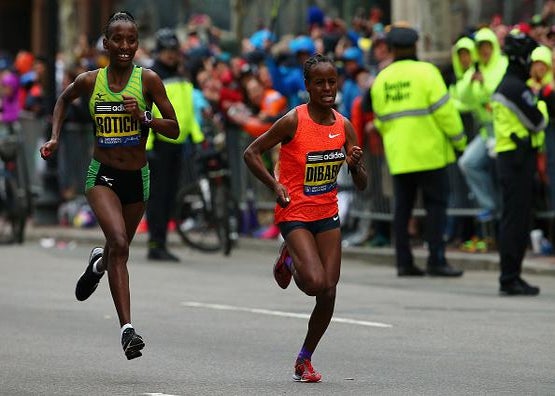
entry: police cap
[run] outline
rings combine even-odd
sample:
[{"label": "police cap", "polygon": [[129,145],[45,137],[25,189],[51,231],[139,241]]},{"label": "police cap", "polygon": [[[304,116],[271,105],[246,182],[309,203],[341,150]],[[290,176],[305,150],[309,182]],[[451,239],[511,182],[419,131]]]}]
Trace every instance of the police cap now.
[{"label": "police cap", "polygon": [[162,28],[157,31],[155,35],[156,43],[156,51],[160,52],[159,51],[167,49],[174,50],[178,50],[180,47],[180,43],[178,38],[174,30],[169,28]]},{"label": "police cap", "polygon": [[392,47],[398,47],[400,48],[413,46],[417,41],[419,37],[417,32],[413,29],[408,27],[401,27],[393,26],[387,34],[386,39],[387,43]]},{"label": "police cap", "polygon": [[503,52],[507,55],[509,62],[520,65],[524,67],[529,67],[531,62],[531,54],[539,44],[536,41],[526,34],[520,31],[513,29],[505,38]]}]

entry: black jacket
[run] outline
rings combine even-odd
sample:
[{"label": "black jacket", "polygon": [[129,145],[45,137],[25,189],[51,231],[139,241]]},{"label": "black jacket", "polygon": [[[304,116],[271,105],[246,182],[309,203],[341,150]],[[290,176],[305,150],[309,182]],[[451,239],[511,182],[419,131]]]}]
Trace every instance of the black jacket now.
[{"label": "black jacket", "polygon": [[504,105],[512,111],[513,111],[523,125],[531,132],[538,132],[543,130],[546,125],[546,121],[543,115],[537,107],[537,100],[534,94],[526,84],[527,77],[520,68],[509,66],[504,76],[494,93],[492,99]]}]

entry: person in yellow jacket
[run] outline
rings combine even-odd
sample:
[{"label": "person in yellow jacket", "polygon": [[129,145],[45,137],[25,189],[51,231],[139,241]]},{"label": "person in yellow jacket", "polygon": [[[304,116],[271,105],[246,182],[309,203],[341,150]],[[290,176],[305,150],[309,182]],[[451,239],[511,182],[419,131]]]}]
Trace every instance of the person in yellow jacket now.
[{"label": "person in yellow jacket", "polygon": [[552,57],[552,50],[548,47],[541,45],[532,51],[530,59],[531,63],[530,72],[530,77],[527,81],[527,85],[531,88],[533,92],[537,94],[541,89],[553,82]]},{"label": "person in yellow jacket", "polygon": [[461,276],[463,271],[452,267],[446,261],[443,234],[446,223],[446,211],[449,186],[447,165],[455,161],[455,150],[462,151],[467,143],[461,119],[453,101],[450,97],[438,68],[430,63],[416,60],[417,31],[406,27],[392,27],[386,37],[394,56],[394,61],[377,75],[370,92],[372,105],[375,116],[375,125],[382,136],[388,166],[393,178],[395,201],[394,226],[397,270],[398,276],[421,276],[425,273],[415,265],[409,242],[408,225],[418,189],[422,190],[427,217],[427,238],[429,253],[427,264],[427,274],[434,276]]},{"label": "person in yellow jacket", "polygon": [[469,144],[463,155],[459,158],[458,163],[469,188],[472,192],[481,211],[478,217],[482,221],[488,221],[496,217],[499,204],[499,193],[495,181],[494,142],[493,121],[491,107],[491,97],[495,89],[501,80],[507,68],[507,59],[502,53],[497,36],[490,28],[482,28],[475,33],[474,40],[476,45],[478,60],[472,70],[467,71],[463,79],[471,82],[464,89],[459,91],[461,101],[465,103],[473,109],[478,124],[479,133]]},{"label": "person in yellow jacket", "polygon": [[531,64],[530,77],[527,84],[537,96],[540,96],[545,99],[548,111],[549,121],[545,129],[545,152],[548,183],[549,207],[550,210],[555,210],[555,100],[554,95],[549,95],[554,89],[552,59],[552,50],[548,47],[542,45],[534,49],[531,55]]},{"label": "person in yellow jacket", "polygon": [[[460,113],[468,116],[468,118],[473,119],[472,113],[474,109],[474,103],[464,100],[468,94],[472,80],[472,76],[476,69],[477,59],[476,46],[474,40],[468,36],[463,36],[456,41],[451,50],[451,57],[453,72],[453,76],[447,81],[449,93],[455,102],[456,107]],[[469,120],[469,127],[473,124],[473,120]],[[466,130],[467,134],[472,131]],[[462,116],[464,122],[465,116]]]},{"label": "person in yellow jacket", "polygon": [[[462,120],[464,131],[469,141],[477,135],[477,124],[475,114],[475,104],[466,102],[462,98],[470,88],[477,61],[476,45],[473,39],[468,36],[461,36],[453,45],[451,51],[451,66],[445,78],[450,96],[453,100]],[[473,216],[448,216],[445,238],[448,244],[458,240],[463,242],[462,246],[465,250],[476,251],[483,249],[485,245],[485,241],[476,241],[474,237],[475,222]],[[450,189],[448,208],[465,208],[474,206],[471,200],[470,191],[464,176],[456,163],[449,165]]]},{"label": "person in yellow jacket", "polygon": [[[191,143],[195,144],[205,140],[194,113],[193,98],[193,85],[182,76],[179,70],[181,60],[180,43],[174,31],[168,28],[162,28],[156,34],[156,57],[152,68],[161,78],[166,90],[167,95],[174,108],[179,125],[179,136],[174,140],[169,139],[151,130],[147,143],[148,156],[151,174],[151,190],[150,199],[146,212],[149,235],[147,259],[151,260],[172,261],[179,261],[178,257],[168,251],[166,244],[168,222],[171,216],[175,201],[184,157],[184,146]],[[152,113],[155,118],[159,112],[159,108],[153,107]]]},{"label": "person in yellow jacket", "polygon": [[528,236],[532,206],[534,183],[534,177],[536,170],[536,151],[542,146],[544,139],[544,129],[547,123],[547,115],[545,111],[545,102],[540,102],[526,83],[529,77],[532,51],[537,47],[537,43],[523,32],[513,31],[506,37],[504,50],[510,60],[507,71],[492,97],[492,105],[494,117],[495,147],[497,154],[497,168],[502,200],[502,210],[499,230],[498,245],[501,271],[499,279],[501,295],[524,295],[531,296],[539,294],[540,289],[525,282],[521,277],[522,263],[528,243]]}]

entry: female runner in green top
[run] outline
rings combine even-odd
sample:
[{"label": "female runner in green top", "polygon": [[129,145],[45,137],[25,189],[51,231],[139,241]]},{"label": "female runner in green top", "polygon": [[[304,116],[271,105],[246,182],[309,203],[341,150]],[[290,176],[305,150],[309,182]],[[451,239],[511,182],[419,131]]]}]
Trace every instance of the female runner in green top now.
[{"label": "female runner in green top", "polygon": [[[107,270],[110,289],[120,322],[122,345],[127,359],[140,357],[144,342],[131,326],[129,279],[127,265],[130,244],[144,212],[149,193],[149,174],[145,148],[149,128],[169,138],[177,138],[179,131],[176,116],[161,80],[153,71],[137,67],[132,63],[138,47],[138,28],[132,15],[126,12],[118,12],[111,16],[106,26],[103,46],[108,53],[110,62],[108,67],[80,74],[61,94],[56,102],[53,114],[51,139],[40,147],[41,158],[47,159],[57,148],[62,124],[67,105],[80,96],[90,96],[89,106],[95,126],[95,142],[93,155],[86,182],[86,196],[106,239],[104,248],[97,247],[92,250],[87,268],[76,284],[76,298],[81,301],[87,299],[95,290],[103,274]],[[149,110],[154,102],[164,118],[153,118]]]}]

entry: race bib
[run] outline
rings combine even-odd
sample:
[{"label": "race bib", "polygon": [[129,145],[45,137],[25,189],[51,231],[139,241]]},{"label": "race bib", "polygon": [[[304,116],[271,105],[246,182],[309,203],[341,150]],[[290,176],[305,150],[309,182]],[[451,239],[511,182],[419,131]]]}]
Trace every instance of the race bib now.
[{"label": "race bib", "polygon": [[323,194],[336,189],[337,185],[337,177],[341,166],[345,159],[345,154],[340,150],[328,150],[326,151],[311,152],[306,155],[305,175],[304,182],[304,194],[309,196]]},{"label": "race bib", "polygon": [[95,112],[95,125],[96,137],[98,145],[102,147],[129,146],[139,145],[141,134],[139,121],[135,120],[125,109],[123,103],[119,102],[96,102],[94,106]]}]

